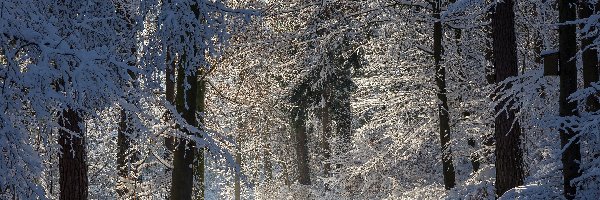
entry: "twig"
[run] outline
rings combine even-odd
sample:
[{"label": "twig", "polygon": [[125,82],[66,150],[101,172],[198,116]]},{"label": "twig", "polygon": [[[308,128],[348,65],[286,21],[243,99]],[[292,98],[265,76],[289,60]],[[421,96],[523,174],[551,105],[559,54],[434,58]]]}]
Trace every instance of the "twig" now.
[{"label": "twig", "polygon": [[162,158],[162,157],[157,155],[156,151],[154,149],[150,152],[157,158],[158,161],[166,167],[170,169],[173,169],[173,166],[169,164],[163,159]]},{"label": "twig", "polygon": [[206,81],[214,90],[215,88],[216,93],[220,96],[227,100],[237,104],[243,105],[243,104],[226,96],[215,86],[214,85],[211,81],[207,80]]},{"label": "twig", "polygon": [[415,45],[416,48],[423,51],[428,54],[432,55],[434,54],[433,51],[429,50],[431,49],[425,49],[427,48],[421,45]]}]

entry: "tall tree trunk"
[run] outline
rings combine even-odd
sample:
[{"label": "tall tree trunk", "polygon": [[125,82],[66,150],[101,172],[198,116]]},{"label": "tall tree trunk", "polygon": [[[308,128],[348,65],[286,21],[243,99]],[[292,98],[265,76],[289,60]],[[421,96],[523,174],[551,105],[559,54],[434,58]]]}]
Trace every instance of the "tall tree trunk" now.
[{"label": "tall tree trunk", "polygon": [[241,138],[241,136],[238,136],[238,138],[236,148],[235,160],[239,167],[239,170],[236,170],[234,173],[234,199],[236,200],[240,200],[241,198],[241,182],[240,178],[242,166],[242,158],[241,145],[241,141],[239,138]]},{"label": "tall tree trunk", "polygon": [[[485,48],[485,59],[490,62],[485,67],[486,76],[485,76],[487,84],[496,84],[496,78],[495,71],[493,63],[493,51],[492,30],[491,26],[485,26],[483,30],[484,30],[486,35]],[[475,155],[479,157],[478,168],[482,164],[491,164],[494,156],[494,152],[492,150],[494,149],[495,137],[493,133],[485,133],[483,134],[480,148],[483,149]],[[492,15],[495,8],[493,6],[488,9],[485,16],[486,20],[491,21]],[[491,128],[495,129],[495,125],[491,124]]]},{"label": "tall tree trunk", "polygon": [[[175,73],[176,63],[174,57],[176,56],[171,56],[172,53],[170,48],[167,48],[166,54],[165,71],[165,96],[167,104],[171,106],[175,104]],[[163,142],[166,149],[164,155],[166,160],[170,160],[172,153],[173,155],[175,138],[171,134],[166,134]],[[170,110],[166,110],[163,117],[164,122],[168,124],[168,125],[172,124],[173,112],[172,114]],[[165,175],[171,174],[172,169],[168,167],[165,167]],[[167,184],[164,186],[167,191],[170,191],[170,184]],[[171,131],[173,131],[172,127],[166,127]]]},{"label": "tall tree trunk", "polygon": [[443,33],[441,21],[440,22],[441,1],[439,0],[434,6],[433,17],[436,20],[434,24],[434,43],[433,48],[434,52],[435,78],[438,89],[437,94],[438,99],[439,123],[439,130],[442,154],[443,176],[445,189],[449,190],[455,186],[455,173],[451,151],[449,147],[450,141],[450,132],[449,117],[446,84],[446,67],[441,65],[441,60],[443,52],[442,41]]},{"label": "tall tree trunk", "polygon": [[[171,55],[172,53],[170,48],[167,48],[166,57],[165,76],[165,96],[166,100],[169,105],[175,105],[175,72],[176,64],[175,60],[174,55]],[[170,136],[166,136],[164,142],[165,146],[168,151],[174,151],[174,137]],[[172,119],[172,113],[167,110],[164,116],[164,120],[169,123]]]},{"label": "tall tree trunk", "polygon": [[[194,182],[194,171],[195,145],[193,141],[183,138],[178,138],[178,143],[175,148],[174,153],[173,164],[172,181],[170,193],[170,198],[173,200],[191,200],[192,198]],[[176,107],[178,111],[189,126],[196,126],[196,103],[197,83],[196,70],[188,69],[185,51],[180,59],[177,77],[177,82]],[[191,134],[191,132],[184,127],[179,125],[180,130],[184,133]],[[190,87],[184,87],[185,83]]]},{"label": "tall tree trunk", "polygon": [[[305,123],[307,116],[305,103],[299,103],[298,106],[293,109],[293,128],[295,132],[296,140],[296,152],[297,158],[298,176],[298,180],[300,184],[305,185],[311,185],[310,176],[309,160],[308,149],[308,136]],[[297,100],[302,101],[302,98]]]},{"label": "tall tree trunk", "polygon": [[289,173],[287,162],[288,161],[284,160],[280,163],[282,164],[283,172],[284,184],[287,186],[291,185],[290,179],[289,177]]},{"label": "tall tree trunk", "polygon": [[322,95],[321,116],[322,130],[321,137],[322,135],[321,142],[321,149],[323,152],[324,165],[323,168],[323,176],[328,177],[331,170],[331,164],[329,159],[331,158],[331,150],[329,140],[331,137],[331,126],[330,107],[330,101],[329,88],[324,82],[324,91]]},{"label": "tall tree trunk", "polygon": [[[599,81],[598,56],[598,50],[591,48],[587,48],[592,45],[594,40],[597,38],[597,34],[595,37],[583,38],[581,40],[582,59],[583,69],[583,75],[584,87],[591,87],[591,83]],[[580,11],[579,16],[580,19],[584,19],[588,18],[594,14],[594,7],[598,5],[591,4],[588,0],[580,0],[579,11]],[[587,98],[586,105],[586,110],[590,112],[594,112],[600,110],[600,103],[598,100],[596,95],[593,95]],[[600,5],[600,3],[596,4]]]},{"label": "tall tree trunk", "polygon": [[[355,84],[351,81],[350,67],[348,66],[338,71],[337,82],[341,82],[342,85],[336,87],[340,88],[332,94],[330,90],[329,98],[336,98],[334,101],[338,104],[334,107],[335,109],[336,133],[341,139],[341,143],[337,149],[336,155],[339,157],[342,154],[350,151],[351,142],[352,134],[352,127],[351,98],[351,93]],[[341,164],[337,164],[336,168],[340,168],[343,166]]]},{"label": "tall tree trunk", "polygon": [[[196,162],[195,165],[196,169],[195,173],[196,183],[196,199],[204,199],[205,185],[205,148],[197,148]],[[204,117],[206,109],[205,103],[206,93],[206,80],[202,79],[203,80],[198,80],[197,97],[196,99],[197,109],[200,114],[198,126],[200,130],[205,130],[205,121]],[[197,71],[199,77],[204,77],[204,68]],[[198,137],[202,137],[202,135],[198,135]]]},{"label": "tall tree trunk", "polygon": [[[206,110],[205,106],[206,90],[206,72],[208,74],[206,62],[205,49],[199,45],[193,45],[194,52],[193,56],[198,56],[203,61],[201,66],[195,73],[193,80],[187,80],[194,83],[194,86],[191,88],[194,92],[192,97],[196,99],[189,98],[191,101],[195,101],[195,105],[189,105],[189,108],[194,111],[190,113],[192,117],[196,117],[195,109],[200,112],[199,124],[198,129],[205,132],[205,124],[204,115]],[[196,170],[194,174],[195,176],[196,187],[194,188],[196,193],[196,199],[200,199],[203,200],[205,195],[205,147],[195,148],[196,153],[194,167]],[[196,18],[201,24],[206,25],[206,20],[201,12],[203,11],[197,2],[190,4],[190,9]],[[190,37],[191,37],[191,33],[185,33]],[[202,138],[202,135],[196,135],[197,137]],[[197,80],[199,76],[201,80]]]},{"label": "tall tree trunk", "polygon": [[81,128],[83,121],[78,112],[70,108],[68,108],[62,111],[59,121],[60,130],[59,131],[59,144],[61,147],[61,155],[59,161],[59,168],[60,176],[59,180],[60,188],[60,200],[78,200],[87,199],[88,193],[88,182],[85,146],[85,140],[83,132]]},{"label": "tall tree trunk", "polygon": [[124,198],[129,192],[128,186],[131,181],[131,177],[129,177],[129,174],[132,169],[130,166],[131,160],[133,159],[130,148],[132,143],[131,139],[133,132],[130,124],[131,118],[127,113],[126,109],[121,109],[120,114],[120,119],[118,131],[117,142],[118,149],[117,160],[117,166],[119,178],[117,186],[117,192],[120,197]]},{"label": "tall tree trunk", "polygon": [[[599,72],[598,53],[597,49],[588,48],[598,36],[596,34],[594,37],[582,38],[581,43],[582,56],[583,72],[583,77],[584,87],[592,87],[591,83],[598,82],[599,80]],[[599,12],[600,8],[600,2],[597,2],[595,5],[590,3],[586,0],[580,0],[579,11],[579,18],[582,19],[588,18],[594,14],[594,9]],[[590,95],[587,99],[585,108],[587,112],[595,112],[600,110],[600,102],[598,99],[598,94]],[[591,155],[596,159],[600,157],[600,151],[596,148],[592,148]],[[597,141],[596,143],[591,143],[597,145]]]},{"label": "tall tree trunk", "polygon": [[[132,122],[134,115],[128,112],[125,108],[121,108],[117,140],[118,151],[117,158],[117,168],[119,177],[117,183],[117,193],[121,198],[125,198],[128,193],[130,192],[128,186],[133,182],[135,177],[130,177],[129,175],[132,170],[135,171],[135,168],[129,165],[137,160],[135,153],[130,149],[132,144],[134,141],[134,130]],[[117,28],[118,32],[125,35],[128,42],[123,45],[133,45],[129,49],[129,59],[127,63],[130,67],[135,68],[136,66],[136,56],[137,50],[135,47],[135,40],[136,42],[134,23],[132,17],[125,8],[125,5],[121,5],[119,2],[115,2],[116,11],[121,19],[126,22],[126,26]],[[135,81],[136,77],[133,71],[128,70],[128,73],[131,79],[126,85],[131,89],[135,88]],[[129,104],[133,101],[130,94],[126,94],[126,100]],[[125,48],[129,48],[126,46],[122,47]]]},{"label": "tall tree trunk", "polygon": [[[574,116],[578,115],[577,106],[577,102],[569,102],[568,97],[577,90],[577,73],[575,53],[577,52],[576,29],[576,25],[572,24],[561,24],[559,27],[559,67],[560,81],[559,110],[560,116],[565,117]],[[577,188],[570,182],[575,178],[581,175],[579,171],[581,157],[579,139],[575,137],[577,133],[570,128],[560,129],[561,147],[566,150],[563,152],[561,160],[563,165],[564,191],[564,195],[566,199],[574,199]],[[576,0],[559,0],[558,6],[559,10],[559,23],[563,23],[576,20]]]},{"label": "tall tree trunk", "polygon": [[[520,148],[521,138],[521,128],[516,117],[516,111],[509,108],[516,102],[510,100],[500,102],[495,109],[496,113],[499,113],[495,119],[495,135],[496,147],[495,151],[496,161],[496,182],[495,184],[497,196],[502,196],[506,191],[523,184],[523,166],[522,149]],[[510,77],[518,76],[518,64],[516,40],[514,19],[515,15],[513,8],[514,4],[513,0],[506,0],[496,4],[492,16],[493,53],[496,78],[496,82],[499,83]],[[501,109],[506,106],[506,110]]]}]

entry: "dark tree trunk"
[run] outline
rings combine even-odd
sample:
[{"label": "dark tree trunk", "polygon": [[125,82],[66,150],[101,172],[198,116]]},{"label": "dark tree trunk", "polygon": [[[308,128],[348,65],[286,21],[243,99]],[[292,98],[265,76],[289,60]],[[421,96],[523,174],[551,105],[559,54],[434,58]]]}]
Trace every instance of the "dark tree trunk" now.
[{"label": "dark tree trunk", "polygon": [[[338,71],[338,80],[342,85],[337,87],[341,88],[333,93],[338,95],[328,95],[334,97],[337,105],[334,107],[336,111],[335,110],[336,131],[337,135],[341,138],[341,143],[339,148],[337,148],[337,155],[339,155],[350,151],[351,142],[352,136],[352,127],[351,120],[352,122],[351,103],[351,93],[355,86],[351,79],[350,67],[348,66]],[[341,168],[341,164],[337,164],[337,168]]]},{"label": "dark tree trunk", "polygon": [[441,21],[439,21],[440,17],[440,11],[441,1],[438,1],[434,8],[433,18],[436,19],[434,26],[434,43],[433,48],[434,52],[435,78],[436,84],[438,88],[437,95],[438,100],[439,122],[439,131],[442,154],[443,176],[445,189],[449,190],[455,186],[455,173],[452,155],[449,144],[450,144],[450,133],[449,116],[446,83],[446,67],[441,65],[441,60],[443,52],[442,41],[443,33]]},{"label": "dark tree trunk", "polygon": [[[172,106],[175,105],[175,69],[176,65],[175,60],[171,55],[172,53],[170,48],[167,48],[166,56],[165,69],[165,96],[167,104]],[[166,134],[164,141],[164,145],[166,149],[164,155],[169,161],[173,153],[175,146],[174,148],[175,137],[172,136],[172,134]],[[168,125],[172,124],[173,113],[168,110],[164,114],[163,119]],[[172,170],[171,168],[167,167],[165,169],[165,174],[171,174]],[[170,190],[170,184],[163,186],[168,190]],[[167,127],[168,131],[173,131],[172,127]]]},{"label": "dark tree trunk", "polygon": [[[486,80],[488,84],[496,84],[496,78],[494,66],[493,61],[493,51],[492,30],[491,26],[484,27],[487,38],[486,42],[485,55],[486,60],[492,63],[486,67]],[[487,133],[483,135],[482,142],[482,146],[483,151],[481,151],[479,155],[481,162],[485,163],[490,164],[494,156],[492,151],[495,141],[495,137],[493,133]],[[491,21],[492,15],[495,7],[491,6],[485,16],[487,20]],[[495,125],[493,123],[491,127],[495,129]]]},{"label": "dark tree trunk", "polygon": [[78,112],[77,112],[69,108],[62,111],[59,121],[60,128],[59,133],[59,144],[61,147],[61,156],[59,160],[59,168],[60,176],[59,180],[60,188],[60,200],[80,200],[87,199],[88,191],[88,182],[85,146],[85,141],[83,132],[81,128],[83,121]]},{"label": "dark tree trunk", "polygon": [[[577,90],[577,72],[575,55],[577,51],[576,30],[576,24],[559,25],[559,69],[560,79],[559,112],[562,117],[574,116],[578,115],[577,106],[577,102],[569,102],[568,97]],[[562,155],[564,186],[564,195],[566,199],[574,199],[577,188],[570,182],[575,178],[581,175],[579,171],[580,167],[579,161],[581,160],[579,139],[575,137],[577,133],[570,128],[560,129],[561,146],[565,150]],[[576,0],[559,0],[558,6],[559,8],[559,23],[564,23],[576,19]]]},{"label": "dark tree trunk", "polygon": [[[485,55],[486,60],[493,62],[493,41],[490,40],[493,38],[492,33],[491,26],[487,26],[485,30],[486,32],[487,38],[489,38],[489,40],[486,40],[486,44]],[[486,66],[486,80],[488,84],[495,84],[496,82],[496,77],[494,68],[492,62],[492,65],[490,65]],[[486,19],[490,20],[490,22],[495,8],[491,7],[488,11],[486,15]],[[492,140],[493,136],[489,136],[490,140]]]},{"label": "dark tree trunk", "polygon": [[[197,153],[195,163],[196,168],[195,175],[197,185],[196,192],[196,199],[204,199],[205,185],[204,186],[205,172],[205,148],[197,148]],[[197,105],[197,109],[200,114],[198,126],[200,130],[205,130],[205,124],[204,116],[206,109],[205,105],[206,91],[206,80],[202,79],[203,80],[198,80],[197,93],[196,103]],[[204,77],[204,68],[198,71],[198,77]],[[202,137],[202,135],[198,135],[198,137]]]},{"label": "dark tree trunk", "polygon": [[296,138],[296,152],[297,158],[298,176],[298,180],[300,184],[307,185],[311,185],[310,174],[309,162],[308,147],[308,136],[305,123],[307,116],[306,110],[306,106],[304,103],[300,103],[297,107],[294,108],[292,113],[293,127],[295,134]]},{"label": "dark tree trunk", "polygon": [[[193,165],[196,151],[194,141],[182,138],[178,138],[178,143],[175,148],[174,153],[172,180],[170,195],[171,200],[191,200],[192,198],[194,182],[193,183],[194,173],[194,169]],[[189,70],[186,74],[185,63],[179,63],[177,78],[176,108],[188,125],[192,126],[196,126],[196,107],[197,79],[195,70]],[[179,124],[180,130],[184,133],[191,134],[191,132]],[[186,60],[185,52],[179,62],[185,62]],[[184,81],[190,86],[186,89]]]},{"label": "dark tree trunk", "polygon": [[237,143],[236,148],[235,160],[239,167],[239,170],[236,170],[234,176],[234,199],[237,200],[241,200],[241,182],[240,178],[242,167],[242,161],[241,142],[241,136],[238,135]]},{"label": "dark tree trunk", "polygon": [[[191,90],[195,93],[188,94],[190,98],[187,101],[194,101],[195,104],[189,105],[190,111],[190,118],[195,118],[196,114],[196,110],[200,113],[198,126],[199,130],[204,131],[205,129],[205,124],[204,116],[206,109],[205,99],[206,97],[206,75],[208,67],[201,64],[200,69],[194,73],[193,79],[189,78],[188,82],[193,82]],[[203,200],[205,195],[205,147],[194,147],[196,148],[190,151],[196,151],[194,167],[197,170],[194,172],[196,185],[195,189],[196,199]],[[198,21],[204,25],[206,25],[206,20],[204,14],[201,14],[202,10],[197,2],[190,4],[190,9]],[[193,45],[194,55],[198,57],[206,63],[206,57],[204,52],[205,48],[199,47],[203,45]],[[202,139],[203,135],[196,135],[198,137]],[[191,33],[186,33],[189,37]]]},{"label": "dark tree trunk", "polygon": [[135,160],[135,156],[131,151],[130,146],[131,148],[132,139],[131,139],[133,132],[132,128],[130,124],[131,118],[125,110],[121,109],[120,115],[120,119],[118,131],[117,144],[118,148],[117,161],[117,167],[118,171],[119,179],[117,187],[117,192],[120,197],[125,197],[129,192],[126,182],[130,182],[132,178],[128,175],[133,169],[130,165],[131,161]]},{"label": "dark tree trunk", "polygon": [[[478,171],[480,167],[481,163],[480,162],[480,155],[476,152],[470,155],[472,169],[474,173]],[[475,139],[471,138],[470,137],[467,141],[467,143],[471,148],[476,149],[477,147]]]},{"label": "dark tree trunk", "polygon": [[[135,171],[135,167],[131,167],[130,163],[136,162],[137,158],[134,151],[130,149],[134,140],[134,129],[132,123],[133,117],[134,115],[128,112],[125,108],[121,108],[117,142],[118,149],[117,160],[117,169],[119,177],[117,184],[117,194],[122,198],[126,198],[126,195],[130,192],[127,183],[131,183],[135,181],[134,178],[129,176],[130,172]],[[126,27],[119,27],[117,31],[122,34],[126,35],[128,43],[123,44],[126,45],[133,45],[133,47],[122,47],[125,48],[129,48],[129,59],[127,63],[130,67],[135,68],[136,66],[136,56],[137,50],[135,47],[135,41],[136,43],[134,24],[132,17],[124,7],[124,6],[117,2],[115,2],[116,11],[126,24]],[[135,81],[136,77],[133,71],[128,70],[131,80],[127,82],[127,87],[135,88]],[[129,104],[132,102],[131,95],[126,95],[126,100]]]},{"label": "dark tree trunk", "polygon": [[[588,48],[598,36],[593,37],[585,38],[581,38],[581,48],[583,52],[582,54],[583,74],[584,87],[591,87],[591,83],[599,81],[598,53],[596,49]],[[590,3],[586,0],[580,0],[579,11],[579,18],[584,19],[588,18],[594,14],[594,7],[598,6]],[[600,103],[597,98],[597,95],[593,95],[587,98],[586,105],[586,110],[590,112],[594,112],[600,110]],[[597,4],[600,5],[600,3]]]},{"label": "dark tree trunk", "polygon": [[[496,161],[496,181],[495,186],[497,195],[502,196],[506,191],[523,184],[523,166],[522,149],[520,148],[521,130],[519,123],[515,115],[518,111],[509,108],[516,102],[509,100],[500,102],[495,110],[498,115],[495,119],[495,135],[496,147],[495,151]],[[515,16],[513,9],[514,4],[513,0],[507,0],[496,4],[492,17],[493,57],[495,69],[496,82],[499,83],[510,77],[518,76],[518,63],[514,20]],[[506,106],[506,110],[501,109]]]},{"label": "dark tree trunk", "polygon": [[[176,65],[174,56],[171,55],[172,53],[170,48],[167,48],[166,59],[166,67],[165,74],[166,78],[165,83],[165,96],[166,100],[169,105],[175,105],[175,71]],[[174,137],[170,136],[166,136],[164,142],[166,149],[170,151],[174,151]],[[164,119],[166,122],[170,122],[172,119],[172,113],[167,110],[165,114]]]},{"label": "dark tree trunk", "polygon": [[331,169],[330,156],[331,158],[331,150],[329,142],[329,138],[331,138],[331,127],[332,121],[330,115],[330,102],[329,87],[324,85],[324,91],[322,95],[324,102],[321,109],[322,136],[321,141],[321,148],[323,152],[324,165],[323,172],[325,177],[329,176]]}]

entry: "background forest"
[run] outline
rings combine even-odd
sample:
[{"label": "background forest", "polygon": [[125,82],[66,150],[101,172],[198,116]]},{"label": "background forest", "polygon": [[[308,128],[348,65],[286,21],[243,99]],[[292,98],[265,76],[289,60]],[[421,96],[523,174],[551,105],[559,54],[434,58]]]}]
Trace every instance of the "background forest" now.
[{"label": "background forest", "polygon": [[2,0],[0,6],[0,199],[176,199],[587,199],[597,199],[600,194],[600,90],[598,57],[600,21],[600,2],[592,0],[226,0]]}]

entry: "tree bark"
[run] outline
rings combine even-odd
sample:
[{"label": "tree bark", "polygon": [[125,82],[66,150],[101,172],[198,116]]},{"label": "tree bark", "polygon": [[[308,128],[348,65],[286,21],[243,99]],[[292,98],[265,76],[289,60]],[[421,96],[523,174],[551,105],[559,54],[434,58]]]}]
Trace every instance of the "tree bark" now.
[{"label": "tree bark", "polygon": [[[493,61],[493,43],[492,38],[493,38],[491,26],[485,26],[484,30],[488,39],[486,39],[485,58],[488,62],[489,60],[491,64],[486,66],[485,70],[486,72],[486,78],[487,84],[496,84],[496,78],[494,66]],[[478,154],[480,162],[477,164],[481,164],[483,163],[487,164],[491,164],[494,157],[492,149],[494,149],[495,139],[494,133],[485,133],[482,138],[482,143],[481,147],[483,150]],[[494,9],[493,5],[489,9],[485,16],[487,20],[491,21]],[[492,124],[491,128],[495,128],[495,124]]]},{"label": "tree bark", "polygon": [[[167,48],[166,54],[165,71],[165,98],[168,105],[175,105],[175,70],[176,66],[175,59],[171,55],[172,53],[170,48]],[[166,160],[170,160],[175,148],[174,143],[176,138],[171,135],[173,134],[166,134],[163,142],[166,150],[164,154]],[[170,110],[166,110],[163,117],[164,122],[170,126],[173,122],[172,123],[173,114]],[[172,169],[168,167],[165,167],[165,174],[171,174]],[[170,184],[164,186],[167,191],[170,191]],[[167,127],[169,131],[173,131],[172,127]]]},{"label": "tree bark", "polygon": [[[196,169],[195,173],[196,183],[196,199],[204,199],[205,185],[204,180],[205,182],[205,148],[203,147],[201,148],[197,148],[197,152],[195,163]],[[198,82],[196,103],[197,105],[197,109],[200,114],[198,126],[199,130],[205,130],[205,123],[204,116],[206,109],[205,103],[206,93],[206,80],[202,79],[197,81]],[[198,70],[198,77],[204,77],[204,69],[200,69],[202,70]],[[198,135],[199,138],[203,137],[202,135]]]},{"label": "tree bark", "polygon": [[[499,113],[495,119],[495,135],[496,147],[495,151],[496,161],[496,182],[495,184],[497,196],[502,196],[506,191],[523,184],[523,166],[522,149],[520,148],[521,138],[521,128],[516,115],[517,111],[509,108],[516,102],[510,100],[499,102],[495,109],[496,113]],[[499,83],[510,77],[518,76],[518,62],[514,19],[515,15],[513,8],[514,4],[513,0],[506,0],[496,4],[492,17],[493,52],[496,80]],[[502,110],[505,106],[506,110]]]},{"label": "tree bark", "polygon": [[[174,153],[172,179],[170,197],[173,200],[192,200],[193,189],[194,167],[193,167],[195,155],[195,146],[194,141],[183,138],[178,138],[178,143],[175,148]],[[176,108],[186,122],[190,126],[196,126],[196,118],[195,114],[196,108],[197,79],[195,70],[186,69],[186,58],[185,51],[181,57],[178,69],[177,80]],[[180,131],[189,135],[191,132],[179,124]],[[184,87],[184,80],[189,86],[189,88]]]},{"label": "tree bark", "polygon": [[120,114],[120,119],[118,131],[117,142],[118,149],[117,160],[117,173],[119,176],[117,187],[117,192],[120,197],[125,197],[129,193],[129,189],[127,183],[132,179],[129,177],[129,173],[132,169],[129,164],[131,163],[130,161],[134,159],[130,149],[132,141],[130,137],[134,133],[130,125],[131,118],[124,109],[121,109]]},{"label": "tree bark", "polygon": [[236,200],[240,200],[241,198],[241,182],[240,178],[242,166],[242,158],[241,153],[242,155],[241,148],[241,141],[239,138],[241,138],[241,136],[238,136],[238,137],[236,148],[236,152],[235,156],[236,162],[239,166],[239,170],[234,171],[234,199]]},{"label": "tree bark", "polygon": [[[117,193],[121,198],[125,198],[128,193],[130,193],[127,182],[134,182],[135,177],[128,177],[131,170],[135,171],[135,167],[130,167],[130,164],[137,160],[134,150],[130,149],[134,139],[133,139],[135,131],[132,124],[133,114],[129,113],[125,108],[121,108],[117,140],[118,151],[117,158],[117,169],[119,177],[117,184]],[[119,27],[117,31],[125,35],[128,42],[121,48],[128,48],[126,45],[135,45],[135,33],[133,19],[124,6],[117,2],[115,2],[116,11],[121,19],[126,22],[125,27]],[[135,59],[137,50],[134,46],[129,48],[129,59],[126,64],[135,69],[136,63]],[[128,81],[126,87],[135,88],[135,81],[136,77],[133,71],[128,70],[128,74],[130,75],[131,81]],[[126,100],[129,104],[132,100],[131,95],[127,94]]]},{"label": "tree bark", "polygon": [[[303,185],[311,185],[310,174],[309,162],[308,147],[308,136],[305,123],[307,116],[305,103],[300,103],[293,110],[293,114],[292,119],[296,138],[296,153],[297,157],[298,177],[298,182]],[[302,101],[301,99],[298,100]]]},{"label": "tree bark", "polygon": [[331,150],[329,140],[331,137],[331,126],[330,107],[330,102],[329,87],[325,84],[324,89],[322,96],[321,118],[322,128],[321,149],[323,152],[324,165],[323,168],[323,173],[325,177],[329,176],[331,169],[331,164],[329,159],[331,158]]},{"label": "tree bark", "polygon": [[443,34],[442,25],[440,19],[441,5],[441,1],[438,0],[434,6],[433,17],[436,21],[434,23],[434,34],[433,32],[434,43],[433,47],[434,53],[435,77],[436,84],[438,88],[437,95],[438,100],[439,130],[442,154],[443,176],[445,189],[449,190],[455,186],[455,173],[451,151],[449,147],[450,141],[450,133],[449,116],[446,83],[446,67],[441,65],[441,60],[443,52],[442,41]]},{"label": "tree bark", "polygon": [[[577,103],[568,101],[568,97],[577,90],[577,73],[575,53],[577,52],[576,29],[576,25],[572,24],[563,24],[559,26],[559,71],[560,77],[559,112],[561,117],[578,116]],[[570,183],[575,178],[581,175],[579,171],[580,167],[579,161],[581,160],[579,138],[575,137],[577,133],[569,128],[560,129],[561,147],[566,150],[563,152],[561,160],[563,165],[564,191],[564,195],[566,199],[574,199],[576,195],[576,187]],[[559,10],[559,24],[576,20],[576,0],[559,0],[558,6]]]},{"label": "tree bark", "polygon": [[79,113],[70,108],[68,108],[62,111],[59,121],[59,144],[61,147],[61,156],[59,160],[59,168],[60,176],[59,180],[60,188],[60,200],[78,200],[87,199],[88,195],[88,182],[85,143],[83,132],[81,127],[83,120],[79,115]]},{"label": "tree bark", "polygon": [[[350,66],[346,66],[337,72],[337,78],[335,81],[342,84],[335,87],[339,88],[333,93],[328,94],[330,98],[334,98],[332,103],[335,105],[330,109],[335,109],[336,133],[341,139],[341,143],[336,150],[336,154],[338,157],[342,154],[350,151],[352,135],[352,127],[351,98],[351,93],[355,84],[351,81]],[[341,164],[337,164],[336,168],[340,168],[343,166]]]},{"label": "tree bark", "polygon": [[[591,87],[591,83],[599,81],[598,50],[591,48],[587,48],[592,45],[597,36],[592,37],[584,38],[581,39],[582,60],[583,68],[583,75],[584,87]],[[579,18],[584,19],[588,18],[594,14],[594,7],[597,6],[590,3],[586,0],[580,0],[579,5]],[[589,112],[594,112],[600,110],[600,103],[598,100],[597,95],[593,95],[587,98],[586,105],[586,110]],[[600,3],[597,4],[600,5]]]},{"label": "tree bark", "polygon": [[[165,96],[166,100],[169,105],[175,105],[175,72],[176,64],[174,56],[173,56],[170,48],[167,48],[166,57],[165,76]],[[171,136],[166,136],[164,142],[165,146],[168,151],[174,151],[174,142],[175,138]],[[169,123],[172,119],[172,114],[168,109],[165,113],[164,120]]]}]

